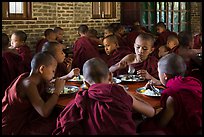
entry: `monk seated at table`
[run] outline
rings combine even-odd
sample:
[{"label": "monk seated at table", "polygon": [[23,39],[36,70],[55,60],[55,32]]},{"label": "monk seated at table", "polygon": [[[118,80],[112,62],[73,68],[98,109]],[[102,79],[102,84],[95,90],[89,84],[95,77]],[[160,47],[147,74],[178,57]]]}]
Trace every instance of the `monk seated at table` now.
[{"label": "monk seated at table", "polygon": [[201,82],[197,79],[192,77],[184,77],[186,69],[186,65],[184,61],[181,56],[175,54],[174,52],[163,57],[159,60],[158,65],[159,77],[162,84],[166,86],[166,89],[162,91],[161,98],[161,105],[163,109],[158,115],[152,118],[147,119],[142,123],[137,128],[139,132],[144,132],[158,130],[158,129],[163,130],[166,134],[177,135],[195,135],[201,131],[202,125],[202,86]]},{"label": "monk seated at table", "polygon": [[152,35],[147,33],[142,33],[144,34],[140,34],[136,39],[134,47],[135,49],[135,54],[130,54],[126,55],[123,59],[114,65],[113,65],[109,68],[110,72],[114,72],[119,70],[122,69],[126,69],[126,75],[128,71],[128,66],[131,66],[135,70],[137,70],[132,73],[135,74],[136,74],[146,79],[152,79],[156,80],[157,77],[158,79],[157,65],[158,59],[154,56],[151,55],[154,49],[153,47],[154,41],[154,39]]},{"label": "monk seated at table", "polygon": [[96,46],[92,44],[90,39],[86,36],[88,29],[89,29],[87,25],[80,25],[78,29],[78,34],[81,36],[75,41],[73,49],[73,59],[72,68],[76,68],[76,67],[80,69],[81,71],[83,67],[83,65],[87,60],[92,58],[95,57],[100,57],[99,51],[98,50]]},{"label": "monk seated at table", "polygon": [[36,135],[42,134],[46,135],[51,133],[55,126],[57,114],[51,112],[57,103],[60,93],[64,88],[65,81],[57,78],[54,85],[55,89],[53,94],[47,100],[45,94],[46,96],[47,85],[52,78],[54,77],[54,73],[57,66],[57,61],[48,53],[37,53],[33,58],[31,62],[31,72],[29,73],[27,72],[22,74],[14,81],[10,85],[5,91],[5,95],[2,100],[2,135],[29,135],[31,134]]},{"label": "monk seated at table", "polygon": [[42,52],[47,52],[51,54],[57,61],[58,64],[57,67],[55,74],[55,78],[58,77],[59,77],[65,80],[73,78],[73,76],[77,76],[81,73],[80,72],[79,68],[73,68],[71,71],[72,59],[68,57],[69,58],[65,58],[65,53],[63,51],[63,46],[64,48],[63,44],[60,43],[56,41],[51,41],[53,42],[47,42],[43,45]]},{"label": "monk seated at table", "polygon": [[167,39],[167,44],[162,46],[159,48],[158,57],[160,58],[169,53],[169,52],[173,52],[175,50],[179,47],[179,43],[178,36],[174,35],[169,35]]},{"label": "monk seated at table", "polygon": [[27,38],[27,34],[23,31],[18,30],[14,32],[11,36],[11,44],[10,48],[12,49],[20,55],[22,59],[22,63],[24,67],[24,71],[22,72],[29,72],[31,70],[30,65],[31,61],[33,56],[29,46],[26,43]]},{"label": "monk seated at table", "polygon": [[74,100],[68,103],[67,105],[57,118],[57,124],[56,128],[53,132],[53,135],[71,135],[82,134],[95,135],[118,134],[123,135],[127,134],[132,135],[136,134],[136,124],[132,118],[133,110],[135,110],[149,117],[154,116],[155,112],[152,106],[141,99],[135,98],[129,93],[125,91],[125,88],[119,85],[110,83],[112,76],[106,64],[102,59],[97,58],[93,58],[87,61],[86,61],[83,67],[83,75],[85,79],[85,82],[89,88],[88,90],[79,91],[76,95]]},{"label": "monk seated at table", "polygon": [[125,49],[127,48],[121,47],[119,47],[118,41],[116,36],[114,35],[110,35],[106,37],[103,40],[103,45],[105,46],[105,50],[106,54],[110,57],[109,58],[106,63],[107,63],[108,67],[110,67],[118,62],[125,56],[132,53],[130,52],[132,51]]},{"label": "monk seated at table", "polygon": [[35,50],[36,54],[37,53],[41,51],[44,44],[45,43],[49,41],[55,41],[57,37],[55,32],[53,31],[55,30],[50,29],[46,29],[44,32],[44,38],[41,38],[37,43],[35,47],[36,52]]},{"label": "monk seated at table", "polygon": [[8,48],[9,46],[9,38],[7,34],[3,33],[2,34],[2,84],[1,82],[2,86],[2,99],[4,95],[4,92],[8,86],[9,86],[12,81],[22,73],[24,72],[24,67],[22,63],[22,59],[20,55],[14,52]]}]

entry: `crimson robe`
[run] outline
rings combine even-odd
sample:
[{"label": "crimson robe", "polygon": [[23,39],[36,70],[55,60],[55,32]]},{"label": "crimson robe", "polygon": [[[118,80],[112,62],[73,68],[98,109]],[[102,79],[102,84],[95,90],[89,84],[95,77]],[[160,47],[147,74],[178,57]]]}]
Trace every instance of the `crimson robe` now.
[{"label": "crimson robe", "polygon": [[35,52],[37,53],[41,51],[42,49],[42,47],[46,41],[47,42],[49,41],[45,38],[41,38],[43,39],[40,39],[37,43],[35,47]]},{"label": "crimson robe", "polygon": [[166,86],[167,88],[162,92],[161,97],[161,106],[162,106],[164,110],[166,106],[166,101],[169,96],[173,97],[174,103],[174,109],[175,113],[171,120],[169,122],[166,127],[162,128],[157,125],[156,124],[156,120],[157,119],[153,118],[148,119],[145,121],[140,125],[138,130],[142,131],[141,132],[154,130],[158,129],[163,130],[166,134],[181,135],[191,135],[196,134],[201,130],[202,126],[202,85],[200,81],[199,80],[192,77],[186,77],[184,78],[180,76],[171,79],[167,81]]},{"label": "crimson robe", "polygon": [[136,127],[134,122],[132,118],[132,109],[133,101],[131,97],[125,92],[123,88],[115,84],[107,84],[102,83],[98,84],[94,84],[87,90],[81,91],[77,93],[75,99],[68,104],[65,108],[60,114],[57,119],[57,124],[56,128],[53,132],[53,135],[73,135],[80,134],[97,135],[104,134],[102,135],[113,134],[136,134]]},{"label": "crimson robe", "polygon": [[200,49],[202,47],[202,43],[200,39],[200,36],[202,36],[202,33],[195,35],[194,38],[194,44],[192,48],[195,49]]},{"label": "crimson robe", "polygon": [[4,51],[2,54],[2,95],[4,95],[4,92],[8,86],[9,86],[12,81],[22,73],[24,72],[23,64],[22,63],[22,59],[19,55],[8,51]]},{"label": "crimson robe", "polygon": [[176,35],[176,36],[178,35],[174,32],[167,30],[165,31],[160,34],[159,35],[154,44],[154,50],[152,54],[153,55],[158,58],[159,58],[158,55],[159,49],[162,45],[166,45],[167,44],[167,40],[168,36],[172,35]]},{"label": "crimson robe", "polygon": [[118,41],[119,47],[121,47],[126,48],[126,49],[131,51],[131,47],[130,49],[129,44],[126,39],[120,36],[116,35]]},{"label": "crimson robe", "polygon": [[[142,69],[147,70],[148,73],[152,76],[156,78],[158,78],[158,73],[157,66],[158,68],[157,62],[158,64],[158,60],[155,56],[151,56],[149,55],[147,59],[144,61],[140,63],[135,63],[130,65],[133,66],[135,69],[135,74],[137,74],[137,71]],[[128,70],[128,68],[126,68],[126,73],[122,72],[124,73],[117,73],[117,75],[122,74],[127,74]]]},{"label": "crimson robe", "polygon": [[85,36],[79,38],[78,39],[75,43],[73,49],[73,57],[72,68],[74,68],[78,67],[81,71],[82,73],[83,65],[87,60],[88,60],[95,57],[99,57],[100,58],[99,52],[98,52],[96,47],[92,44],[89,38]]},{"label": "crimson robe", "polygon": [[29,49],[31,48],[26,45],[23,45],[18,48],[17,49],[18,54],[21,56],[24,67],[24,69],[25,71],[23,72],[30,72],[31,68],[31,61],[33,56],[31,50]]},{"label": "crimson robe", "polygon": [[[55,115],[54,114],[47,118],[44,118],[39,115],[30,102],[27,98],[20,98],[20,96],[19,96],[22,92],[26,92],[26,91],[22,89],[20,91],[17,87],[22,80],[26,78],[29,74],[30,73],[23,73],[11,83],[11,85],[6,89],[5,94],[5,95],[2,100],[2,134],[5,135],[15,135],[42,134],[51,134],[51,133],[55,126],[57,116]],[[43,100],[46,100],[45,83],[42,83],[37,86],[39,93]]]},{"label": "crimson robe", "polygon": [[134,44],[136,39],[139,34],[141,34],[141,33],[133,30],[133,31],[128,34],[126,38],[126,39],[128,43],[129,47],[133,53],[135,53]]}]

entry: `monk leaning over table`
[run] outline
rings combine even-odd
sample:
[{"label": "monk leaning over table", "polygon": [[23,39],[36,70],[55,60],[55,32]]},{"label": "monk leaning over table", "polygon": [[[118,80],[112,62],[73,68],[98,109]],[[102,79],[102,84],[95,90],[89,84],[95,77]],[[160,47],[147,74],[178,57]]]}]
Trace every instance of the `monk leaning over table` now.
[{"label": "monk leaning over table", "polygon": [[47,85],[51,79],[53,79],[56,67],[57,67],[57,62],[54,57],[53,57],[48,53],[40,53],[42,52],[36,54],[33,58],[31,62],[31,72],[22,74],[12,82],[10,86],[6,89],[5,94],[2,100],[2,135],[38,135],[42,134],[46,135],[51,133],[55,127],[56,117],[52,111],[56,104],[58,100],[60,92],[62,91],[64,87],[65,81],[61,79],[56,79],[54,85],[55,89],[53,94],[46,100],[46,93]]},{"label": "monk leaning over table", "polygon": [[161,98],[161,105],[163,109],[158,115],[152,118],[147,119],[142,123],[138,127],[138,132],[154,131],[159,129],[164,131],[168,136],[168,134],[173,135],[194,135],[198,134],[202,129],[202,86],[201,82],[197,79],[192,77],[183,77],[186,70],[186,65],[184,61],[181,56],[174,54],[176,53],[171,53],[161,58],[158,63],[158,67],[159,77],[162,84],[166,86],[166,89],[162,91]]},{"label": "monk leaning over table", "polygon": [[69,58],[65,58],[65,53],[63,51],[63,47],[64,45],[56,41],[51,41],[53,42],[49,41],[51,42],[47,42],[43,45],[42,52],[47,52],[49,53],[56,59],[58,64],[57,67],[55,74],[55,78],[58,77],[59,77],[65,80],[73,78],[73,76],[78,76],[80,73],[80,69],[78,68],[73,68],[71,71],[72,59],[68,57]]},{"label": "monk leaning over table", "polygon": [[[103,38],[103,43],[105,50],[106,54],[110,57],[109,58],[106,63],[107,63],[108,67],[110,67],[118,62],[124,57],[129,54],[131,54],[131,51],[126,49],[127,48],[121,47],[119,47],[118,41],[116,36],[114,35],[109,35]],[[123,72],[126,73],[126,72],[127,71]],[[116,73],[115,75],[117,75]]]},{"label": "monk leaning over table", "polygon": [[111,84],[110,81],[113,78],[105,62],[101,59],[93,58],[87,61],[86,61],[83,67],[83,75],[85,79],[85,82],[89,88],[88,90],[79,91],[76,95],[74,100],[69,103],[60,114],[57,119],[57,124],[56,128],[53,132],[53,135],[67,135],[86,134],[90,135],[111,134],[129,134],[131,135],[136,134],[136,125],[133,119],[132,120],[132,115],[134,110],[147,116],[148,117],[154,116],[155,112],[154,108],[152,106],[141,99],[135,98],[127,92],[125,90],[122,86],[115,84]]},{"label": "monk leaning over table", "polygon": [[141,34],[136,38],[134,47],[135,49],[135,54],[130,54],[126,55],[123,59],[114,65],[113,65],[108,69],[112,72],[118,71],[118,70],[122,69],[126,69],[126,73],[128,69],[126,68],[129,66],[131,66],[136,69],[135,70],[134,74],[138,74],[140,76],[150,80],[151,79],[160,83],[156,78],[158,78],[157,65],[158,59],[154,56],[151,55],[154,49],[153,47],[154,41],[154,39],[152,35],[147,33],[142,33],[144,34]]}]

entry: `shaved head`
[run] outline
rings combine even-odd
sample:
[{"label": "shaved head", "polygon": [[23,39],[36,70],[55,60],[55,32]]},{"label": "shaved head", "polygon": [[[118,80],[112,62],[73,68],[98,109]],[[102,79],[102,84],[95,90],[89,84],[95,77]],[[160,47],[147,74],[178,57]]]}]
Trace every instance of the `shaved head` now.
[{"label": "shaved head", "polygon": [[149,41],[151,46],[152,47],[153,47],[155,39],[154,39],[153,35],[152,35],[148,33],[141,33],[140,36],[139,34],[135,40],[135,42],[139,40],[145,41]]},{"label": "shaved head", "polygon": [[186,69],[186,65],[182,57],[174,53],[170,53],[172,54],[168,54],[164,56],[159,60],[158,64],[158,68],[161,73],[164,73],[169,74],[173,76],[184,76]]},{"label": "shaved head", "polygon": [[92,82],[99,83],[104,79],[108,77],[109,71],[107,64],[101,59],[99,58],[93,58],[88,60],[84,63],[83,68],[83,75],[86,80],[86,81],[91,83]]},{"label": "shaved head", "polygon": [[36,54],[35,54],[31,62],[31,69],[33,70],[37,70],[40,66],[44,65],[47,66],[54,64],[52,63],[55,62],[57,63],[55,59],[52,55],[47,52],[40,52]]},{"label": "shaved head", "polygon": [[56,49],[60,43],[59,43],[56,41],[51,41],[53,42],[48,42],[44,43],[44,44],[41,51],[43,52],[47,51],[48,52],[52,55],[54,56],[56,51]]},{"label": "shaved head", "polygon": [[109,35],[105,37],[104,36],[103,41],[106,39],[111,42],[114,43],[118,44],[118,41],[116,36],[114,35]]}]

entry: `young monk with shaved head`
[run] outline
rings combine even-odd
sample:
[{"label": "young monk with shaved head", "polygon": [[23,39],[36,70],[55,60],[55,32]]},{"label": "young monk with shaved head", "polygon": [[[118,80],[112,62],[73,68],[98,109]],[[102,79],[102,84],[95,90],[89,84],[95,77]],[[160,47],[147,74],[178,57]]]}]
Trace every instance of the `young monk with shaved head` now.
[{"label": "young monk with shaved head", "polygon": [[139,74],[138,75],[147,79],[153,79],[158,78],[157,65],[158,59],[150,54],[154,51],[154,47],[153,49],[154,42],[154,39],[152,35],[150,34],[145,33],[141,34],[136,38],[134,46],[135,50],[135,54],[129,54],[127,55],[117,63],[111,66],[109,69],[112,72],[116,72],[121,69],[126,69],[126,75],[127,73],[127,67],[129,66],[133,66],[131,67],[135,68],[135,74]]},{"label": "young monk with shaved head", "polygon": [[2,100],[2,135],[25,135],[36,134],[34,135],[41,134],[50,134],[53,129],[55,125],[55,121],[56,115],[53,119],[49,117],[58,100],[60,92],[62,91],[64,87],[65,81],[61,79],[56,79],[54,85],[55,89],[53,95],[50,96],[50,98],[46,99],[46,91],[49,81],[53,79],[56,67],[57,67],[57,62],[54,57],[53,57],[48,53],[37,53],[33,58],[31,62],[31,72],[22,74],[12,82],[5,92],[5,95]]},{"label": "young monk with shaved head", "polygon": [[47,42],[43,45],[42,50],[42,52],[46,52],[45,51],[49,53],[56,59],[58,64],[57,67],[55,75],[55,77],[60,77],[65,80],[70,79],[74,76],[78,76],[80,73],[80,72],[79,68],[75,68],[71,70],[72,60],[71,58],[65,58],[65,53],[63,51],[63,45],[60,43],[56,41],[52,42]]},{"label": "young monk with shaved head", "polygon": [[57,120],[57,126],[53,133],[55,135],[74,135],[78,134],[99,135],[116,134],[121,135],[130,134],[128,135],[136,134],[136,125],[132,117],[132,111],[135,110],[149,117],[153,117],[155,112],[152,106],[142,100],[138,98],[135,98],[128,94],[122,86],[115,84],[111,84],[110,81],[112,77],[106,64],[103,60],[97,58],[93,58],[87,61],[86,61],[83,67],[83,74],[85,81],[89,88],[88,90],[81,91],[77,93],[75,99],[67,105],[63,111],[60,114]]},{"label": "young monk with shaved head", "polygon": [[186,70],[186,65],[182,57],[173,53],[171,53],[161,58],[158,63],[158,67],[159,77],[162,84],[166,86],[166,89],[162,91],[161,98],[161,105],[163,109],[156,117],[148,119],[141,124],[138,129],[140,132],[149,131],[154,131],[157,129],[163,130],[166,134],[179,135],[190,135],[197,134],[201,130],[202,124],[202,86],[201,82],[197,79],[192,77],[183,77]]}]

